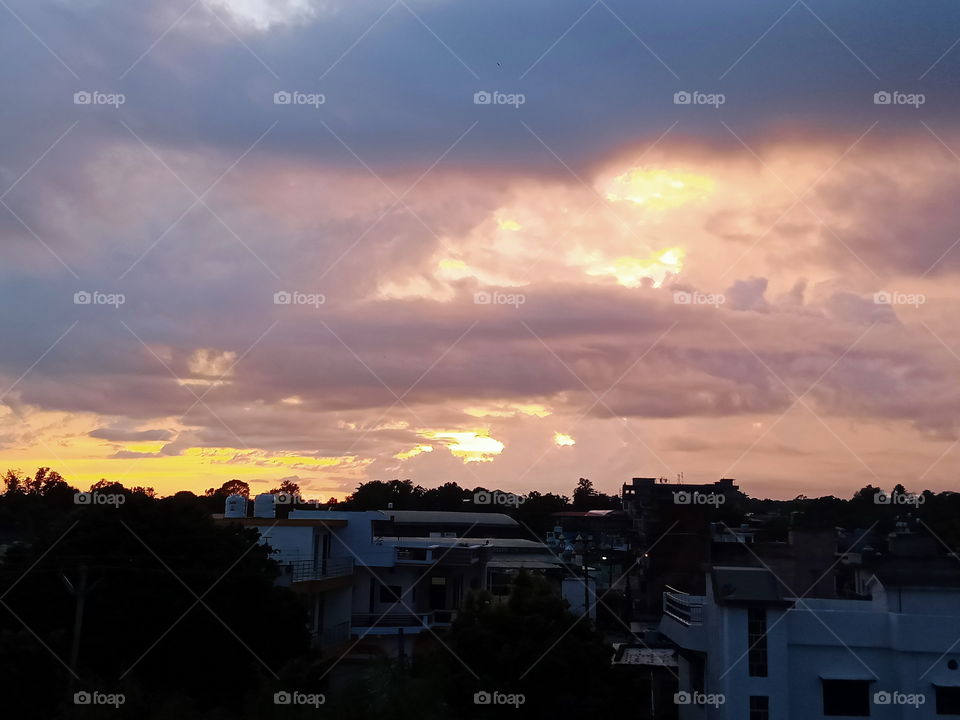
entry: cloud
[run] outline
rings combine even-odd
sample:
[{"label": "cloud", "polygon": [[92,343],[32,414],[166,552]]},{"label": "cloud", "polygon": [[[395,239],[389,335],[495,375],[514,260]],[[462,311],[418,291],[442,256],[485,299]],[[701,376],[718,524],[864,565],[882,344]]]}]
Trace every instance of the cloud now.
[{"label": "cloud", "polygon": [[113,442],[150,442],[171,440],[175,435],[174,431],[164,429],[132,430],[117,428],[104,427],[91,431],[89,435],[95,438],[107,440]]},{"label": "cloud", "polygon": [[[910,438],[934,461],[956,432],[956,276],[960,266],[956,164],[959,55],[938,29],[960,21],[960,8],[946,1],[879,11],[862,3],[797,5],[765,36],[782,11],[745,2],[649,6],[617,2],[595,6],[565,35],[582,12],[544,2],[471,4],[425,0],[390,9],[384,3],[228,0],[188,10],[190,2],[56,3],[57,12],[18,0],[10,5],[64,63],[15,22],[0,27],[0,58],[12,69],[0,135],[7,152],[0,166],[0,228],[6,240],[0,299],[11,311],[0,316],[0,382],[11,410],[0,435],[12,463],[56,454],[79,466],[92,458],[120,472],[167,474],[257,472],[259,477],[296,471],[319,486],[351,488],[359,479],[413,468],[430,482],[497,471],[550,484],[574,462],[602,464],[606,483],[643,465],[673,464],[676,453],[715,457],[754,442],[753,422],[768,427],[784,412],[816,412],[792,432],[813,445],[824,420],[850,448],[868,433],[874,453]],[[884,87],[927,94],[922,108],[874,105],[878,74]],[[122,107],[73,105],[78,90],[124,93]],[[520,108],[473,104],[479,90],[525,93]],[[677,305],[672,287],[726,296],[725,305]],[[722,92],[720,108],[673,103],[677,91]],[[830,447],[823,477],[850,478],[848,451]],[[118,307],[73,304],[77,291],[123,293]],[[276,91],[323,93],[323,104],[274,104]],[[880,464],[892,473],[919,460],[903,449]],[[926,298],[922,305],[876,303],[877,292]],[[277,305],[278,291],[325,299]],[[682,422],[718,442],[683,438]],[[891,53],[889,37],[913,51]],[[557,449],[553,433],[577,442]]]}]

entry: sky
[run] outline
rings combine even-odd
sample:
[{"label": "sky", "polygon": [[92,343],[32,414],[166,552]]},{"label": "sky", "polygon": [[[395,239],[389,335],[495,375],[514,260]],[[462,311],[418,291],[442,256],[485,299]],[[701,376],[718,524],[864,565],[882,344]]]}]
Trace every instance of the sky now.
[{"label": "sky", "polygon": [[0,3],[0,249],[0,468],[52,467],[81,488],[103,478],[171,493],[245,479],[256,493],[293,478],[310,498],[343,497],[364,480],[406,478],[430,488],[442,483],[570,493],[580,476],[609,493],[636,475],[706,482],[730,476],[754,496],[849,495],[866,484],[956,490],[960,415],[960,132],[960,5],[939,0],[918,4],[857,0],[486,1],[422,0],[5,0]]}]

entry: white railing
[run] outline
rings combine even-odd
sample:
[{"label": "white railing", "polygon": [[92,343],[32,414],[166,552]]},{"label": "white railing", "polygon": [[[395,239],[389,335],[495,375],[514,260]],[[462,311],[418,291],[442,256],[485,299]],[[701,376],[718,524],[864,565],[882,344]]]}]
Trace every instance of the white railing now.
[{"label": "white railing", "polygon": [[688,626],[699,625],[703,624],[703,607],[707,598],[703,596],[694,596],[683,593],[667,591],[663,593],[663,613]]}]

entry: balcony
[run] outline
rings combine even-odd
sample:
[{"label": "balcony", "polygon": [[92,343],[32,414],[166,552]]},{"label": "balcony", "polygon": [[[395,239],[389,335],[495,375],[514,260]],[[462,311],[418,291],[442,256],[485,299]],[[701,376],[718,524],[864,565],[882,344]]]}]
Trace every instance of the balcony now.
[{"label": "balcony", "polygon": [[703,624],[703,607],[706,601],[705,596],[695,596],[684,593],[667,591],[663,593],[663,613],[686,626],[699,626]]},{"label": "balcony", "polygon": [[415,634],[430,628],[448,627],[456,615],[456,611],[450,610],[437,610],[423,613],[403,612],[380,614],[375,613],[353,614],[351,624],[351,633],[358,635],[397,635],[402,628],[405,634]]},{"label": "balcony", "polygon": [[281,568],[283,573],[282,578],[294,583],[311,582],[350,576],[354,569],[354,558],[327,558],[319,560],[306,560],[282,563]]}]

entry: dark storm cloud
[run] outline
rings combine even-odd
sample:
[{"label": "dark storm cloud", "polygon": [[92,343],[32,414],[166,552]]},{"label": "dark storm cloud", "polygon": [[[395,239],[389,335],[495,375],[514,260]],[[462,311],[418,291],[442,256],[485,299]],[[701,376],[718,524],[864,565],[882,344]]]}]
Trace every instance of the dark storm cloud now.
[{"label": "dark storm cloud", "polygon": [[[677,133],[736,147],[721,119],[747,138],[785,126],[807,126],[806,133],[861,132],[878,119],[886,130],[917,125],[913,107],[876,107],[872,95],[881,90],[925,93],[924,119],[952,122],[960,95],[951,80],[960,68],[960,52],[946,53],[960,24],[960,7],[944,1],[914,5],[868,2],[776,3],[687,1],[656,5],[615,2],[590,8],[589,3],[410,3],[420,20],[400,4],[381,18],[388,2],[320,3],[313,21],[254,32],[238,23],[220,3],[209,5],[243,40],[242,44],[201,2],[178,21],[191,2],[35,3],[19,0],[9,5],[63,61],[63,65],[11,16],[0,28],[7,85],[0,134],[26,157],[34,157],[75,119],[82,119],[77,131],[90,149],[110,137],[126,137],[120,118],[149,141],[164,146],[214,145],[238,155],[274,122],[280,123],[263,142],[265,150],[349,165],[357,162],[321,124],[325,123],[376,167],[434,160],[476,120],[480,124],[452,156],[457,162],[526,164],[559,171],[555,160],[521,123],[521,119],[571,165],[589,162],[623,145],[658,135],[677,120]],[[73,106],[73,92],[83,89],[125,93],[127,102],[119,109]],[[284,89],[323,93],[328,101],[318,109],[273,105],[273,92]],[[473,94],[480,90],[525,94],[521,108],[474,105]],[[675,91],[725,94],[721,108],[673,104]]]}]

